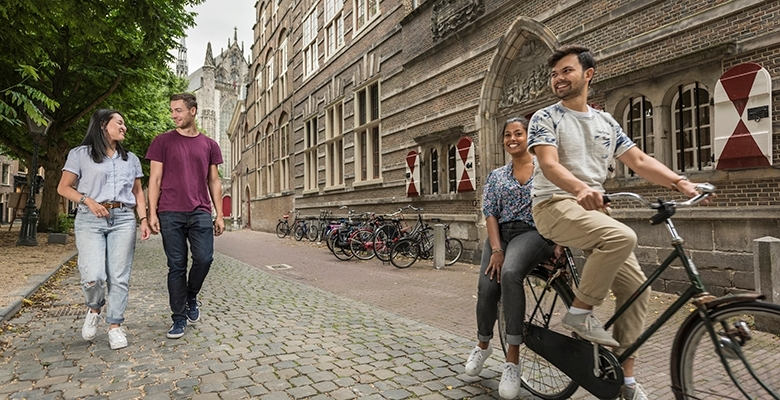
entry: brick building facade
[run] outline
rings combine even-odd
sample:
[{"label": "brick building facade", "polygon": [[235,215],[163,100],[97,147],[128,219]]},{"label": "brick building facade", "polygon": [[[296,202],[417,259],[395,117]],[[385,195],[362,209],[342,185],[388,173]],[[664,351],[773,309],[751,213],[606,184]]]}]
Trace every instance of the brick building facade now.
[{"label": "brick building facade", "polygon": [[[486,234],[481,208],[481,189],[488,172],[506,162],[498,131],[506,117],[529,114],[553,102],[545,60],[556,46],[576,43],[592,48],[598,62],[591,98],[593,104],[611,113],[643,150],[694,181],[709,181],[718,187],[718,197],[707,207],[679,213],[675,221],[706,281],[716,293],[753,289],[752,239],[780,235],[780,51],[780,1],[736,0],[731,1],[657,0],[589,1],[433,0],[270,0],[257,2],[257,21],[246,107],[231,135],[234,209],[242,226],[271,231],[280,215],[293,208],[303,215],[316,215],[321,208],[336,211],[342,204],[359,211],[389,212],[410,203],[424,208],[426,217],[441,217],[452,224],[452,234],[465,240],[468,260],[476,261]],[[757,131],[750,120],[743,131],[721,102],[726,85],[718,79],[728,71],[746,72],[769,84],[763,99],[746,101],[748,110],[766,129]],[[639,233],[638,257],[645,268],[659,264],[669,244],[664,228],[647,226],[648,212],[617,204],[615,214]],[[617,164],[607,185],[608,191],[633,191],[651,197],[674,198],[675,192],[648,184]],[[677,291],[681,271],[672,268],[655,289]],[[735,148],[732,136],[741,140]]]}]

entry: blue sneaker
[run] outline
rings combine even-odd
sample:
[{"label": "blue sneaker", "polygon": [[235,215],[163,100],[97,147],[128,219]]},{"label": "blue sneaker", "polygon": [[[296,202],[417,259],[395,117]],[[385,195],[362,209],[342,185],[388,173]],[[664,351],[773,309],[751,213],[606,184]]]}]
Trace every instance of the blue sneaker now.
[{"label": "blue sneaker", "polygon": [[167,338],[176,339],[180,338],[184,335],[186,326],[186,320],[181,320],[177,321],[175,320],[170,329],[167,333]]},{"label": "blue sneaker", "polygon": [[196,300],[198,299],[189,299],[188,302],[187,319],[188,317],[189,322],[197,322],[200,317],[200,313],[199,306],[202,304]]}]

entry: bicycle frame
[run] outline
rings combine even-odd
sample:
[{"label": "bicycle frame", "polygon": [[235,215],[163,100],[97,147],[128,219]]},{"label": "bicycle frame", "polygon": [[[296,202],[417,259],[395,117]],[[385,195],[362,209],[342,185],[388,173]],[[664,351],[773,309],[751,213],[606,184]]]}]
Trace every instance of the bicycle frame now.
[{"label": "bicycle frame", "polygon": [[[629,358],[679,310],[687,303],[692,300],[697,309],[699,315],[704,322],[713,345],[721,361],[731,380],[746,397],[750,397],[743,387],[736,378],[720,345],[719,335],[715,330],[713,321],[708,314],[709,302],[713,303],[711,307],[715,307],[722,302],[734,302],[754,300],[763,296],[755,294],[732,295],[713,302],[716,298],[706,290],[695,264],[687,254],[683,246],[684,241],[677,232],[671,218],[674,213],[674,209],[659,202],[659,206],[651,206],[659,210],[657,214],[651,218],[651,224],[657,224],[663,221],[672,238],[672,250],[659,267],[655,269],[645,281],[613,315],[604,325],[604,329],[609,329],[633,304],[640,295],[652,285],[675,260],[679,259],[690,281],[690,287],[672,304],[648,327],[637,338],[616,360],[621,364]],[[565,248],[563,262],[557,263],[549,280],[548,285],[555,279],[560,279],[562,274],[570,273],[572,282],[575,287],[580,284],[580,277],[569,248]],[[743,354],[738,354],[742,363],[761,387],[776,398],[780,398],[756,374],[750,363],[745,360]],[[546,293],[543,292],[534,309],[532,316],[539,310],[539,304]],[[608,197],[616,197],[622,195],[636,199],[637,195],[618,193]]]}]

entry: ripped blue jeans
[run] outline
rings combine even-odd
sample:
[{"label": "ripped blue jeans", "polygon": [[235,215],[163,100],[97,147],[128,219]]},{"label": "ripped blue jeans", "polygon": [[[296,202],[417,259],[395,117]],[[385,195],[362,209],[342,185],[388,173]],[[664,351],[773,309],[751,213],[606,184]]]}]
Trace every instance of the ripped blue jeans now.
[{"label": "ripped blue jeans", "polygon": [[80,206],[75,220],[74,227],[81,284],[87,306],[93,309],[99,309],[108,302],[108,306],[103,314],[108,324],[120,324],[124,322],[124,314],[128,300],[129,284],[136,240],[136,222],[133,209],[122,207],[108,210],[110,214],[105,218],[99,218],[92,214],[86,206]]}]

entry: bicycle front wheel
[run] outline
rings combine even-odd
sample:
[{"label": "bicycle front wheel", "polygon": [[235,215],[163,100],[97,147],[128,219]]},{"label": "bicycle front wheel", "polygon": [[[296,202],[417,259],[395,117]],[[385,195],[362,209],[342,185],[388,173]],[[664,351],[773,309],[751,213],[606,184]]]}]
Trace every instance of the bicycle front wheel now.
[{"label": "bicycle front wheel", "polygon": [[305,234],[305,230],[303,225],[297,225],[293,231],[293,235],[296,241],[301,241]]},{"label": "bicycle front wheel", "polygon": [[[525,307],[525,322],[546,329],[552,330],[568,336],[570,332],[561,326],[561,322],[573,300],[574,296],[566,281],[557,278],[551,282],[549,288],[547,283],[551,273],[542,267],[536,267],[527,277],[524,281]],[[570,398],[578,388],[578,384],[547,360],[532,351],[522,344],[519,349],[519,367],[521,378],[521,385],[535,396],[544,399],[557,400]],[[507,350],[504,311],[502,305],[499,309],[499,336],[505,355]]]},{"label": "bicycle front wheel", "polygon": [[462,254],[463,250],[462,240],[455,238],[447,238],[445,241],[445,265],[449,266],[452,265],[459,260]]},{"label": "bicycle front wheel", "polygon": [[409,238],[405,239],[402,239],[398,241],[392,246],[390,254],[390,262],[396,267],[401,269],[410,267],[418,259],[420,251],[419,243],[415,239]]},{"label": "bicycle front wheel", "polygon": [[755,301],[728,304],[709,311],[719,348],[727,363],[722,362],[708,329],[708,324],[697,314],[693,314],[684,322],[677,335],[672,349],[671,370],[672,386],[677,399],[708,398],[740,399],[745,398],[780,398],[780,375],[777,371],[777,360],[780,355],[780,305]]}]

